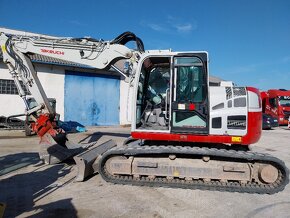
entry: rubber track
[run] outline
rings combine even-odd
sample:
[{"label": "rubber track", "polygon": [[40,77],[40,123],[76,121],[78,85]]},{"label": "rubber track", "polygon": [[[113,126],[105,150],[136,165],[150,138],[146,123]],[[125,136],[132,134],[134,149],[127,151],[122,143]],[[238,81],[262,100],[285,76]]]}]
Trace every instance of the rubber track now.
[{"label": "rubber track", "polygon": [[[289,182],[289,172],[284,162],[277,158],[266,154],[256,153],[248,151],[241,151],[220,149],[203,147],[177,146],[132,146],[128,146],[118,147],[105,153],[100,161],[99,168],[99,172],[105,181],[117,184],[133,185],[140,186],[163,187],[208,190],[233,192],[267,194],[273,194],[282,191]],[[271,163],[279,169],[279,177],[274,184],[260,184],[253,182],[242,184],[237,181],[225,182],[215,181],[205,182],[203,179],[188,181],[176,178],[168,180],[167,178],[161,177],[157,177],[154,179],[150,179],[146,176],[136,178],[132,176],[113,175],[109,175],[104,167],[106,160],[113,156],[132,156],[153,155],[158,154],[162,155],[167,154],[175,154],[192,155],[216,157],[221,157],[226,160],[227,159],[236,161],[237,160],[253,163],[255,162],[264,163]]]}]

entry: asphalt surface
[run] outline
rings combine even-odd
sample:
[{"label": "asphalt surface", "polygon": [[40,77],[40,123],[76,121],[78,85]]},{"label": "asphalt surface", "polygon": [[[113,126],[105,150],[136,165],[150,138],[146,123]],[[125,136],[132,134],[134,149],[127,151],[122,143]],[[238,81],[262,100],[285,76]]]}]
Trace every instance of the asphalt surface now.
[{"label": "asphalt surface", "polygon": [[[117,185],[106,183],[98,174],[81,183],[74,181],[78,170],[70,163],[51,166],[45,165],[40,162],[38,156],[38,140],[37,136],[25,137],[23,131],[0,131],[0,203],[6,204],[5,217],[290,217],[290,185],[286,186],[285,191],[272,195],[265,195],[211,191],[191,190],[164,188],[139,187],[127,185]],[[251,146],[251,150],[273,155],[284,161],[290,169],[290,130],[285,128],[279,128],[274,130],[263,131],[261,140],[256,144]],[[69,134],[69,140],[80,143],[103,142],[109,139],[115,139],[119,145],[129,136],[129,128],[122,128],[118,127],[108,128],[94,127],[83,133]]]}]

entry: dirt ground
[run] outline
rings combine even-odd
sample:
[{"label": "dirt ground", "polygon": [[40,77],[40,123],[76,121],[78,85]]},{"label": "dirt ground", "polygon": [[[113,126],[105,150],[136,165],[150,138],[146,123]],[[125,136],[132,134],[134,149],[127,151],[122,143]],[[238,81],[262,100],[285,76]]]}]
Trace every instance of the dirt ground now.
[{"label": "dirt ground", "polygon": [[[73,165],[65,164],[60,164],[52,166],[45,165],[40,162],[38,156],[38,137],[25,137],[23,131],[0,131],[0,202],[5,203],[6,207],[4,217],[273,217],[290,217],[290,185],[286,186],[285,191],[272,195],[264,195],[210,191],[141,187],[118,185],[107,183],[97,174],[84,182],[80,183],[74,181],[77,171]],[[274,130],[264,131],[260,142],[250,147],[253,151],[268,153],[285,161],[286,165],[290,169],[290,130],[282,127]],[[123,140],[129,136],[129,128],[113,127],[109,128],[93,127],[84,133],[70,134],[68,139],[80,143],[89,143],[95,141],[101,143],[109,139],[115,139],[118,144],[122,144]]]}]

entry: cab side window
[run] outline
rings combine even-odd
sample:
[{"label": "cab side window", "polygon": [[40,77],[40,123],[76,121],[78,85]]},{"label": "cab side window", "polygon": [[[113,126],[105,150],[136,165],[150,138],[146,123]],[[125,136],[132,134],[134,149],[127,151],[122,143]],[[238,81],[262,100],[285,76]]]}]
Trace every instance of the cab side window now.
[{"label": "cab side window", "polygon": [[270,98],[269,100],[269,104],[273,107],[277,107],[276,99],[274,98]]}]

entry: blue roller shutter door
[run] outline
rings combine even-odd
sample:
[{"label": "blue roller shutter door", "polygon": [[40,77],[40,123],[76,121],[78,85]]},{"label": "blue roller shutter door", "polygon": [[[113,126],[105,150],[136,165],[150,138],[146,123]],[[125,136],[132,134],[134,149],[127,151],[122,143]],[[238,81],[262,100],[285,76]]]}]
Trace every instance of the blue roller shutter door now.
[{"label": "blue roller shutter door", "polygon": [[84,73],[73,72],[67,71],[65,77],[65,92],[64,105],[65,121],[75,121],[81,124],[86,126],[107,125],[119,125],[119,111],[120,89],[120,81],[118,77],[109,76],[105,75],[99,75]]}]

